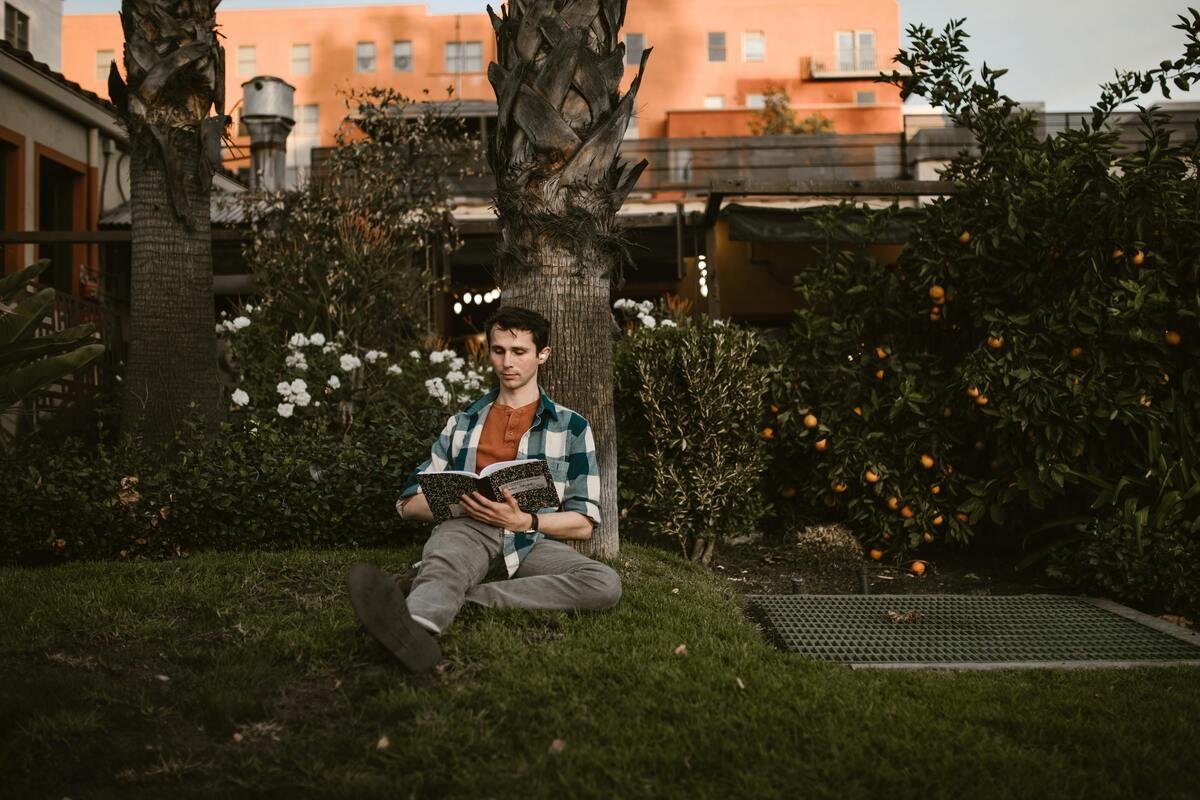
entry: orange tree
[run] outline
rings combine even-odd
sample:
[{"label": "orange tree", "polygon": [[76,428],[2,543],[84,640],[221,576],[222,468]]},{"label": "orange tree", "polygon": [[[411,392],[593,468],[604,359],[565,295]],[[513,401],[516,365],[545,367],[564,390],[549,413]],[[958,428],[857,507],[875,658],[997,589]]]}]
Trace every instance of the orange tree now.
[{"label": "orange tree", "polygon": [[1200,13],[1181,23],[1189,41],[1184,56],[1150,71],[1117,73],[1082,127],[1039,138],[1034,118],[995,88],[1004,71],[983,67],[977,79],[967,65],[961,20],[937,34],[919,25],[909,30],[914,46],[896,57],[911,72],[884,77],[907,95],[923,96],[974,136],[976,147],[955,157],[942,177],[958,184],[959,193],[927,205],[896,263],[880,264],[865,250],[875,231],[903,214],[898,208],[864,213],[846,205],[827,214],[821,268],[796,284],[804,306],[777,353],[767,416],[774,450],[773,499],[800,519],[844,519],[885,558],[899,559],[939,539],[963,544],[979,533],[1002,539],[1020,538],[1033,552],[1052,543],[1071,548],[1070,570],[1083,582],[1144,603],[1194,607],[1200,599],[1200,448],[1200,323],[1200,189],[1198,144],[1173,140],[1166,114],[1140,109],[1137,146],[1124,148],[1110,122],[1114,109],[1158,87],[1165,94],[1200,80]]}]

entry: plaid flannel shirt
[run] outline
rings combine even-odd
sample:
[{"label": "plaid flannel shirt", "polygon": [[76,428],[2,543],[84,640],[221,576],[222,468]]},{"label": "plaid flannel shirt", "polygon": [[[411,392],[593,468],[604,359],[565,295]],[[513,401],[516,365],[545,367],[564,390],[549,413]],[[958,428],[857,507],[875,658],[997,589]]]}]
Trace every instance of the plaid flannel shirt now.
[{"label": "plaid flannel shirt", "polygon": [[[538,512],[575,511],[600,524],[600,482],[594,437],[588,421],[576,412],[552,401],[543,391],[539,391],[540,399],[531,426],[519,442],[517,458],[538,458],[546,460],[561,501],[559,508],[543,508]],[[498,395],[498,390],[493,389],[466,408],[452,416],[432,446],[430,457],[411,473],[397,503],[397,510],[404,500],[420,492],[417,474],[451,469],[476,471],[477,450],[487,416]],[[544,536],[540,532],[506,531],[503,536],[503,550],[507,573],[510,578],[534,544]]]}]

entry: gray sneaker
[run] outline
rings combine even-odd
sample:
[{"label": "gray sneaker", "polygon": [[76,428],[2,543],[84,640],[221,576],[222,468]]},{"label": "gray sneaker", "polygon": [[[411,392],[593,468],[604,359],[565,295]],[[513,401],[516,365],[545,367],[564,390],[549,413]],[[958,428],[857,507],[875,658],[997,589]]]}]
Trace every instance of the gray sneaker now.
[{"label": "gray sneaker", "polygon": [[410,673],[429,672],[442,658],[441,650],[435,638],[410,616],[405,600],[405,594],[388,574],[371,564],[355,563],[347,574],[347,586],[351,602],[357,617],[369,634],[384,646]]}]

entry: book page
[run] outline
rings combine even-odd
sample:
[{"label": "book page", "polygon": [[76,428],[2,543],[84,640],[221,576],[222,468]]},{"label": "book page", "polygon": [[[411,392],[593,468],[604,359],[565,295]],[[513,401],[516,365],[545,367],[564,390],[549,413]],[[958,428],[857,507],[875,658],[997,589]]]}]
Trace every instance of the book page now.
[{"label": "book page", "polygon": [[496,462],[487,466],[480,471],[479,477],[486,477],[502,469],[513,466],[529,463],[535,463],[542,459],[520,459],[514,460]]}]

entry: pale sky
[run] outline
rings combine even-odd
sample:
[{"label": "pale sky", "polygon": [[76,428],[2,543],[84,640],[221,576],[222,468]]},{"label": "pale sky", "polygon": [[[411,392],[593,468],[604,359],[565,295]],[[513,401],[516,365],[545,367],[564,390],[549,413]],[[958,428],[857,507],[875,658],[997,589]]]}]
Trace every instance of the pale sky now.
[{"label": "pale sky", "polygon": [[[965,17],[973,66],[1008,67],[1009,71],[999,82],[1000,90],[1021,102],[1043,102],[1050,111],[1084,111],[1098,98],[1098,84],[1112,79],[1114,69],[1147,69],[1166,59],[1177,59],[1184,50],[1184,32],[1172,28],[1179,14],[1187,14],[1187,1],[1151,0],[964,0],[899,0],[902,30],[918,22],[939,31],[951,18]],[[222,0],[221,9],[381,4],[354,0]],[[426,0],[429,13],[481,13],[488,3],[477,0]],[[64,0],[64,14],[114,12],[120,7],[120,0]],[[1173,91],[1171,100],[1200,101],[1200,92],[1194,90],[1184,94]],[[1157,91],[1148,96],[1148,103],[1163,99]],[[645,80],[653,80],[652,67]],[[656,0],[631,0],[649,4]]]}]

